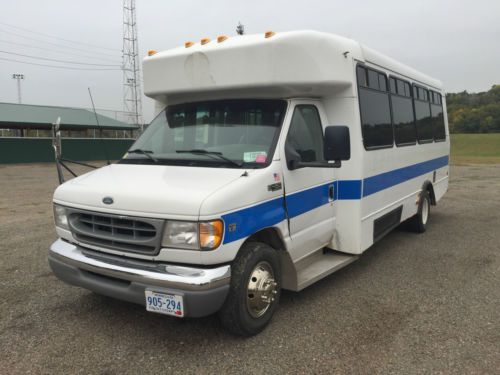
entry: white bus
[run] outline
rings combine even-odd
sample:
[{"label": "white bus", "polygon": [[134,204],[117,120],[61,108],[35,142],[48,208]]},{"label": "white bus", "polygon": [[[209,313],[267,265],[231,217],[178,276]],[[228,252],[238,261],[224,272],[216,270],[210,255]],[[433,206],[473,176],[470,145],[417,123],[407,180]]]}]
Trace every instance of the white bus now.
[{"label": "white bus", "polygon": [[59,185],[53,197],[56,229],[59,238],[51,247],[48,260],[55,274],[63,281],[113,297],[144,305],[148,311],[180,317],[200,317],[218,312],[225,328],[239,335],[254,335],[268,324],[278,305],[281,289],[299,291],[355,260],[374,243],[405,220],[416,232],[425,232],[431,208],[443,197],[448,187],[449,143],[445,99],[440,82],[349,39],[312,30],[207,39],[162,52],[151,51],[143,64],[145,94],[155,100],[158,115],[120,161]]}]

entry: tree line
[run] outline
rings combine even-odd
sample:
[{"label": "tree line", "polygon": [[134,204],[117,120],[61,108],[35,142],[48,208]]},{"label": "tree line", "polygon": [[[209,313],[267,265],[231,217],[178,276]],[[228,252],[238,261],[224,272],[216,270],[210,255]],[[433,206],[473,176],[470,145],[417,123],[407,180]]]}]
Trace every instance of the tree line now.
[{"label": "tree line", "polygon": [[491,89],[485,92],[473,93],[469,93],[465,91],[458,93],[450,93],[446,95],[446,100],[450,133],[500,133],[500,85],[494,85]]}]

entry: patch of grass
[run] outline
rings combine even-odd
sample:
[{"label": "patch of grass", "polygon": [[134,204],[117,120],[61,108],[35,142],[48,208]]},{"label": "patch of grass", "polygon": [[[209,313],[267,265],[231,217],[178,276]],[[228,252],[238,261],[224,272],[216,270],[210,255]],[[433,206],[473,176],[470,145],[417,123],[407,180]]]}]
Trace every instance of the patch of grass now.
[{"label": "patch of grass", "polygon": [[500,164],[500,133],[493,133],[491,134],[451,134],[451,163],[456,165],[471,164]]}]

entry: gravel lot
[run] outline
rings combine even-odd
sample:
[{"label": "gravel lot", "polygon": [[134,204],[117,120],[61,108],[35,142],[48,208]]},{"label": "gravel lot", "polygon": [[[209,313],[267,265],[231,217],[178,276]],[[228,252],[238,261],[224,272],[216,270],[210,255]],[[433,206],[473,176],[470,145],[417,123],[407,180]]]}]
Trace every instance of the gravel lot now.
[{"label": "gravel lot", "polygon": [[0,372],[5,374],[28,373],[73,373],[98,374],[183,372],[188,373],[405,373],[499,373],[500,366],[500,165],[453,167],[449,192],[432,213],[429,230],[421,236],[397,229],[374,246],[353,264],[299,293],[284,292],[280,308],[267,330],[255,337],[244,339],[229,335],[223,331],[216,317],[191,320],[180,320],[145,312],[142,307],[103,297],[62,283],[53,276],[47,264],[47,248],[56,238],[52,222],[51,195],[57,183],[54,165],[0,166],[0,349]]}]

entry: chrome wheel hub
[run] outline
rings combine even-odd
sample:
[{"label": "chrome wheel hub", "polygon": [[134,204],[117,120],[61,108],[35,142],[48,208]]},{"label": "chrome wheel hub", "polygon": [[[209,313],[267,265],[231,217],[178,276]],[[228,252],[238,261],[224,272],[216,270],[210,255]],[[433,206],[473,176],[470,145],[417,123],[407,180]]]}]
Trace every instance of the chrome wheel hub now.
[{"label": "chrome wheel hub", "polygon": [[248,281],[247,290],[247,309],[252,317],[257,318],[263,315],[269,308],[274,301],[278,290],[278,285],[274,278],[274,273],[272,267],[268,262],[262,261],[257,264],[251,273]]}]

